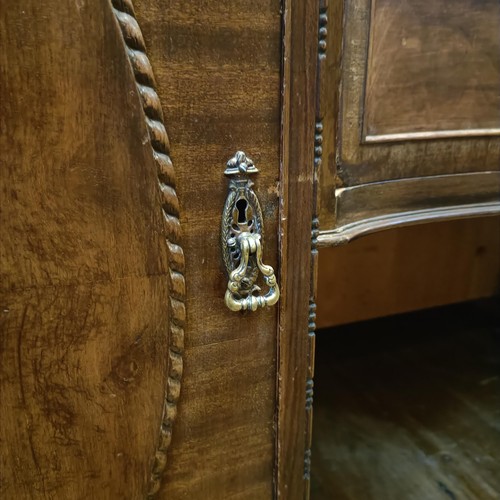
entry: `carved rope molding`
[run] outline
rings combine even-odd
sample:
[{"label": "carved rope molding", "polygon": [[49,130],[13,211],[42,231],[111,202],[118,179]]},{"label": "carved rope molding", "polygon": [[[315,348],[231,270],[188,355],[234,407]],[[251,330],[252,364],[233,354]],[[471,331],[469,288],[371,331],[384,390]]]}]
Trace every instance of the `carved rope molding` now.
[{"label": "carved rope molding", "polygon": [[155,89],[156,85],[151,65],[146,50],[141,30],[135,16],[132,0],[111,0],[114,14],[120,27],[125,44],[127,54],[135,76],[136,84],[142,103],[157,170],[158,183],[162,198],[161,206],[165,221],[169,266],[169,335],[169,369],[160,432],[146,498],[151,498],[158,492],[167,461],[167,450],[171,441],[173,423],[176,417],[183,366],[182,356],[184,345],[185,302],[184,255],[179,242],[180,231],[179,204],[175,188],[175,179],[173,166],[169,154],[169,140],[164,124],[163,114],[159,97]]}]

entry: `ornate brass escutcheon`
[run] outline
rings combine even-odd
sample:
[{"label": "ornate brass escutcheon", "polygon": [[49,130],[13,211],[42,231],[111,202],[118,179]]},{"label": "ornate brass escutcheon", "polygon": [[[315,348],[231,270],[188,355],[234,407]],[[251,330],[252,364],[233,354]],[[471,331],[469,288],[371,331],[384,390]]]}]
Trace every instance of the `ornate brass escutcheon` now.
[{"label": "ornate brass escutcheon", "polygon": [[[233,311],[256,310],[260,307],[271,306],[278,301],[280,294],[273,267],[264,264],[262,260],[263,230],[263,221],[261,208],[257,197],[252,188],[253,184],[249,176],[258,172],[251,159],[239,150],[227,163],[227,167],[224,173],[230,178],[229,191],[223,210],[221,240],[223,258],[229,279],[225,296],[225,302],[228,308]],[[261,289],[256,283],[260,273],[269,289],[265,295],[260,294]]]}]

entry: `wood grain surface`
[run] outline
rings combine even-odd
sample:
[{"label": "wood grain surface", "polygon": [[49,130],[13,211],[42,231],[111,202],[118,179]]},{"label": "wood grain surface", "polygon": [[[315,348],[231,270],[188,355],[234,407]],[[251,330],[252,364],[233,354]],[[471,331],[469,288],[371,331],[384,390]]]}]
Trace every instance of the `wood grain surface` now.
[{"label": "wood grain surface", "polygon": [[[341,84],[342,88],[341,115],[341,130],[339,146],[340,163],[338,173],[343,187],[366,183],[411,177],[499,170],[500,144],[500,137],[446,139],[427,141],[411,140],[401,143],[361,145],[362,130],[363,98],[368,60],[369,37],[372,29],[369,5],[368,0],[349,0],[346,4]],[[467,65],[453,66],[453,55],[447,50],[446,55],[447,66],[440,69],[448,78],[436,92],[442,95],[454,95],[454,90],[449,83],[458,80],[456,71],[460,71],[460,78],[467,82]],[[413,92],[410,104],[405,95],[393,94],[395,100],[385,104],[395,109],[412,109],[414,114],[419,111],[419,103]],[[425,120],[430,128],[439,118],[438,110],[435,106],[430,108]],[[437,73],[431,68],[421,67],[422,76],[418,82],[423,82]],[[437,34],[432,32],[428,34],[436,39],[425,41],[429,45],[440,43]],[[448,16],[444,11],[439,21],[439,26],[446,26]],[[427,8],[443,7],[443,3],[426,2]],[[478,1],[470,1],[470,9],[479,10],[476,4],[483,3]],[[493,85],[493,91],[496,96],[500,85]],[[487,25],[482,25],[481,29],[486,32],[491,32]],[[468,27],[472,27],[473,19],[467,17]],[[498,59],[490,54],[493,64],[498,64]],[[493,69],[496,78],[500,78],[500,73]],[[428,63],[431,55],[421,59]],[[415,17],[412,21],[416,23],[419,19]],[[425,101],[431,105],[432,99]],[[481,53],[487,59],[488,54]],[[398,96],[402,103],[397,101]],[[445,58],[445,54],[439,56]]]},{"label": "wood grain surface", "polygon": [[30,1],[6,1],[0,7],[0,72],[1,252],[1,426],[1,498],[143,498],[146,494],[158,442],[168,369],[169,311],[168,253],[155,165],[143,110],[118,25],[108,2]]},{"label": "wood grain surface", "polygon": [[491,296],[500,290],[500,219],[496,217],[481,218],[420,225],[376,233],[336,248],[324,248],[320,249],[319,268],[317,322],[320,328],[448,304]]},{"label": "wood grain surface", "polygon": [[284,25],[282,136],[282,202],[280,227],[281,237],[281,283],[283,294],[280,304],[279,337],[277,464],[277,497],[284,500],[308,498],[309,490],[310,443],[312,428],[312,380],[314,372],[314,316],[315,306],[314,301],[317,252],[314,241],[317,235],[317,226],[314,190],[316,173],[314,139],[317,134],[316,82],[318,50],[319,4],[316,0],[292,0],[285,2]]},{"label": "wood grain surface", "polygon": [[339,182],[337,175],[337,146],[339,138],[340,128],[339,116],[341,101],[341,79],[342,71],[344,2],[333,0],[322,0],[322,10],[326,18],[323,28],[325,35],[320,41],[322,46],[318,60],[318,73],[317,116],[321,123],[322,132],[321,137],[321,144],[315,145],[321,147],[321,164],[318,170],[318,187],[317,194],[318,214],[320,222],[320,229],[329,229],[334,227],[336,203],[332,190]]},{"label": "wood grain surface", "polygon": [[181,400],[169,455],[165,480],[160,498],[247,499],[272,498],[275,454],[276,338],[277,307],[242,315],[229,311],[223,302],[227,281],[220,247],[220,221],[229,183],[223,174],[226,162],[238,150],[244,150],[259,169],[254,188],[262,206],[265,227],[264,260],[278,270],[278,188],[280,157],[280,120],[281,6],[278,0],[239,1],[219,0],[188,1],[136,0],[135,7],[155,74],[171,143],[171,156],[176,170],[183,225],[183,246],[185,250],[188,318],[185,333],[185,360]]},{"label": "wood grain surface", "polygon": [[384,229],[404,226],[427,222],[441,221],[485,215],[498,215],[500,211],[500,172],[477,173],[411,178],[402,180],[373,183],[338,189],[335,192],[336,227],[322,231],[318,238],[320,246],[337,245],[342,244],[358,237]]},{"label": "wood grain surface", "polygon": [[318,345],[312,479],[312,500],[349,499],[380,499],[437,500],[470,498],[489,500],[497,499],[500,488],[500,439],[498,429],[498,409],[500,402],[500,369],[499,317],[479,307],[459,305],[454,307],[340,327],[331,332],[318,332]]},{"label": "wood grain surface", "polygon": [[500,172],[490,172],[427,177],[421,177],[389,182],[371,183],[367,185],[355,186],[337,190],[336,194],[337,204],[337,219],[339,225],[346,226],[362,219],[366,220],[382,216],[397,216],[403,219],[406,215],[422,210],[443,210],[465,205],[497,204],[500,211]]},{"label": "wood grain surface", "polygon": [[500,135],[500,15],[500,3],[495,0],[482,1],[462,0],[454,2],[452,7],[444,0],[430,1],[397,2],[390,0],[373,0],[371,7],[370,35],[364,113],[364,139],[372,141],[393,140],[423,137],[434,137],[468,135]]},{"label": "wood grain surface", "polygon": [[[498,183],[483,173],[500,170],[500,140],[499,136],[477,137],[480,126],[486,131],[483,135],[494,134],[500,119],[498,103],[500,84],[497,29],[499,12],[496,2],[465,1],[455,4],[450,14],[446,2],[419,2],[401,4],[387,0],[374,3],[372,11],[368,0],[350,0],[344,3],[344,24],[337,28],[337,35],[326,39],[326,53],[335,56],[341,50],[340,65],[326,67],[321,76],[323,89],[328,89],[331,99],[322,99],[323,115],[338,125],[323,125],[332,131],[323,137],[323,155],[330,160],[325,163],[321,175],[321,231],[330,231],[343,227],[343,222],[336,218],[342,202],[337,200],[337,190],[346,190],[352,187],[427,177],[425,193],[419,195],[423,201],[434,196],[435,209],[439,209],[440,203],[436,195],[441,186],[439,178],[444,175],[475,173],[477,182],[468,186],[467,199],[489,181],[494,197],[489,201],[498,204]],[[394,182],[395,190],[389,189],[374,196],[366,190],[375,217],[381,215],[383,219],[376,229],[391,225],[391,219],[397,214],[399,199],[391,195],[401,185],[401,198],[405,198],[405,185]],[[383,213],[384,204],[396,204],[392,214]],[[351,215],[358,221],[364,221],[364,214]],[[395,142],[388,142],[388,134],[400,134],[393,137]],[[441,134],[446,130],[454,132],[448,138]],[[470,200],[459,205],[474,205]],[[362,139],[367,134],[372,142]],[[463,211],[460,216],[467,216],[468,210]]]}]

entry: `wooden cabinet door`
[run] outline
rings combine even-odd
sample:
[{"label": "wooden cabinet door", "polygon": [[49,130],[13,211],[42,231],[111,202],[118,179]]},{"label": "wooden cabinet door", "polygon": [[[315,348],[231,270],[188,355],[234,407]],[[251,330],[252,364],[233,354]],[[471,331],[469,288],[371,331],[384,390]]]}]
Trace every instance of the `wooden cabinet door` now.
[{"label": "wooden cabinet door", "polygon": [[[58,1],[6,0],[0,6],[0,51],[1,273],[1,496],[7,498],[90,498],[249,499],[302,496],[309,446],[305,429],[310,421],[309,395],[314,334],[310,322],[311,229],[313,206],[312,175],[316,77],[317,1],[287,0],[285,10],[280,0],[166,0]],[[221,249],[221,217],[228,190],[226,162],[239,150],[244,150],[260,170],[253,188],[262,208],[264,261],[276,270],[282,298],[276,307],[235,314],[223,302],[229,284]]]},{"label": "wooden cabinet door", "polygon": [[336,244],[361,234],[392,226],[423,221],[496,213],[500,211],[500,9],[498,1],[448,0],[405,2],[386,0],[349,0],[345,2],[327,1],[324,6],[322,22],[321,89],[318,136],[322,141],[321,200],[321,243]]},{"label": "wooden cabinet door", "polygon": [[183,253],[178,243],[178,209],[161,110],[141,35],[128,2],[116,2],[114,10],[109,2],[34,1],[7,1],[0,5],[0,55],[1,275],[1,407],[0,412],[1,466],[0,497],[5,498],[143,498],[158,490],[176,409],[182,365],[184,313]]}]

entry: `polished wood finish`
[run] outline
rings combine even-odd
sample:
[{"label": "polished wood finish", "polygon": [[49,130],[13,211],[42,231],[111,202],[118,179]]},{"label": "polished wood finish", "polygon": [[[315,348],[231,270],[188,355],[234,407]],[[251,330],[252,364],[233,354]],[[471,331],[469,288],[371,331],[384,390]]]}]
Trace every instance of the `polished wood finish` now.
[{"label": "polished wood finish", "polygon": [[[362,98],[366,82],[365,74],[368,61],[368,44],[371,31],[369,4],[368,0],[349,0],[346,7],[341,82],[342,89],[341,114],[341,132],[338,143],[340,159],[338,174],[342,181],[341,187],[402,178],[499,170],[500,138],[492,137],[488,138],[452,139],[429,141],[414,140],[399,144],[361,145],[360,140],[362,133],[360,118],[363,112],[363,103]],[[418,113],[418,102],[412,101],[412,105],[391,101],[390,106],[397,109],[409,107]],[[437,117],[431,114],[426,118],[430,128]],[[439,90],[444,94],[451,93],[452,89],[447,87]],[[427,8],[431,9],[435,2],[427,2]],[[477,8],[478,1],[474,1],[471,8]],[[443,2],[437,4],[444,12]],[[493,88],[499,93],[500,84]],[[442,19],[446,18],[446,13],[442,12]],[[452,76],[456,69],[452,66]]]},{"label": "polished wood finish", "polygon": [[368,142],[395,140],[465,136],[500,135],[500,16],[500,3],[496,0],[481,1],[461,0],[450,3],[445,0],[420,0],[402,3],[391,0],[373,0],[371,4],[370,34],[365,96],[363,139]]},{"label": "polished wood finish", "polygon": [[318,500],[337,498],[357,500],[361,498],[373,500],[394,498],[417,499],[471,498],[496,499],[500,490],[500,453],[498,427],[498,409],[500,402],[500,380],[498,376],[500,361],[498,319],[483,309],[460,305],[450,309],[407,315],[337,328],[335,332],[320,331],[317,335],[318,343],[311,499]]},{"label": "polished wood finish", "polygon": [[[2,215],[2,372],[2,495],[11,498],[70,498],[77,492],[86,498],[265,499],[297,500],[309,496],[318,250],[330,231],[348,228],[336,241],[344,242],[359,234],[404,222],[454,216],[497,212],[499,140],[490,138],[360,146],[362,106],[370,31],[368,0],[192,0],[136,0],[117,0],[89,5],[81,1],[9,2],[0,10],[0,109],[3,210]],[[278,307],[242,314],[231,313],[224,303],[227,279],[220,248],[220,220],[228,188],[224,164],[239,150],[246,151],[260,169],[253,187],[262,207],[265,228],[263,258],[277,270],[282,296]],[[319,236],[319,217],[326,232]]]},{"label": "polished wood finish", "polygon": [[316,148],[320,148],[321,158],[321,164],[317,172],[318,179],[317,202],[321,233],[334,228],[336,205],[336,199],[334,195],[334,188],[339,182],[337,175],[337,165],[338,161],[336,145],[338,144],[341,124],[339,119],[341,102],[341,88],[343,45],[344,8],[346,2],[334,0],[323,0],[322,5],[323,22],[320,15],[320,22],[324,35],[320,39],[321,48],[318,59],[318,76],[317,115],[322,128],[321,143],[316,143]]},{"label": "polished wood finish", "polygon": [[314,372],[314,321],[317,255],[316,245],[315,194],[313,190],[315,173],[315,151],[313,141],[317,116],[316,99],[316,80],[318,45],[318,2],[314,0],[286,0],[284,7],[284,60],[282,117],[282,202],[280,227],[281,237],[280,259],[282,296],[280,303],[279,334],[277,462],[277,498],[288,500],[308,498],[309,489],[310,445],[312,426],[312,380]]},{"label": "polished wood finish", "polygon": [[273,473],[275,462],[275,417],[277,336],[277,307],[243,314],[231,312],[223,303],[227,280],[220,247],[220,220],[228,188],[224,172],[226,162],[239,149],[244,150],[259,169],[254,188],[263,209],[265,231],[264,258],[276,271],[278,258],[278,234],[280,147],[280,112],[281,18],[279,1],[191,1],[136,0],[135,5],[137,18],[142,28],[168,126],[172,159],[177,171],[177,187],[182,208],[183,238],[186,260],[187,316],[182,392],[164,482],[158,498],[228,499],[271,498],[274,490]]},{"label": "polished wood finish", "polygon": [[498,292],[500,284],[500,219],[496,217],[480,218],[420,225],[376,233],[343,246],[320,249],[317,312],[317,323],[320,328],[464,301],[492,296]]},{"label": "polished wood finish", "polygon": [[417,224],[425,222],[449,220],[464,217],[476,217],[486,215],[497,215],[500,210],[500,172],[490,172],[413,178],[397,181],[379,182],[345,188],[337,189],[335,200],[336,208],[337,228],[322,231],[318,238],[319,246],[333,246],[346,243],[357,237],[393,227]]},{"label": "polished wood finish", "polygon": [[169,367],[170,319],[170,262],[166,239],[169,226],[165,223],[155,161],[140,97],[115,16],[108,2],[31,1],[2,3],[0,14],[0,147],[2,207],[1,216],[1,341],[0,352],[2,405],[0,411],[2,498],[144,498],[148,492],[159,443]]},{"label": "polished wood finish", "polygon": [[[500,16],[497,2],[460,2],[453,6],[454,15],[450,15],[444,2],[419,2],[403,6],[389,0],[374,3],[371,15],[369,0],[348,0],[345,7],[340,75],[333,67],[321,75],[332,98],[322,100],[323,114],[330,120],[337,121],[338,132],[323,136],[323,155],[330,158],[321,171],[321,230],[330,233],[324,244],[339,244],[364,233],[395,225],[421,221],[463,217],[486,212],[477,203],[488,203],[488,213],[500,213],[500,182],[495,176],[500,168],[500,140],[497,129],[500,118],[500,63],[497,32]],[[355,213],[342,206],[351,189],[355,189],[357,200]],[[339,50],[338,39],[326,39],[326,56]],[[464,178],[454,186],[442,177],[459,174],[476,176]],[[427,189],[409,195],[410,179]],[[477,191],[481,192],[488,184],[488,195],[480,200],[472,198]],[[370,214],[357,210],[364,205],[359,198],[369,200]],[[427,212],[420,214],[420,206],[432,199]],[[454,209],[443,211],[442,203],[445,194],[444,206]],[[342,215],[349,211],[349,222]],[[461,58],[464,64],[453,64]],[[335,98],[340,85],[340,98]],[[442,136],[448,130],[450,138]],[[383,185],[383,193],[377,189]]]}]

